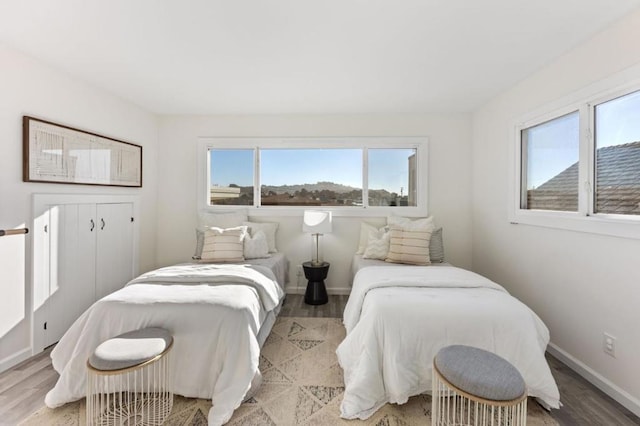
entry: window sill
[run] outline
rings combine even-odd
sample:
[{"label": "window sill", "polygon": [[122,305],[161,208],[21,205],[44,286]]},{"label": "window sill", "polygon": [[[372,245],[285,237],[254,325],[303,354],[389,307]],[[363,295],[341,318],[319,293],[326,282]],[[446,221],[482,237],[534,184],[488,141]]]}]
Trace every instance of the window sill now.
[{"label": "window sill", "polygon": [[640,239],[640,217],[632,217],[617,215],[605,215],[583,216],[578,213],[528,210],[519,210],[514,213],[510,219],[511,224],[522,224],[587,233],[634,239]]},{"label": "window sill", "polygon": [[410,217],[428,217],[427,211],[418,207],[345,207],[321,206],[265,206],[261,207],[249,206],[206,206],[204,210],[210,212],[217,212],[246,210],[249,216],[269,216],[274,217],[278,216],[287,217],[301,216],[305,210],[316,210],[331,211],[333,217],[385,217],[391,215]]}]

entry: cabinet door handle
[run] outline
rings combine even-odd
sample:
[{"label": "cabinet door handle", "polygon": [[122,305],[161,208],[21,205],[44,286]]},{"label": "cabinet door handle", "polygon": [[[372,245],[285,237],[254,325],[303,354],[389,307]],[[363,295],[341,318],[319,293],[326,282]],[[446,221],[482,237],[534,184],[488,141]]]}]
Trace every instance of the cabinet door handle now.
[{"label": "cabinet door handle", "polygon": [[90,231],[91,232],[93,231],[95,227],[95,223],[93,219],[91,219],[90,222],[91,226]]},{"label": "cabinet door handle", "polygon": [[101,230],[103,230],[105,226],[105,222],[103,218],[101,218]]}]

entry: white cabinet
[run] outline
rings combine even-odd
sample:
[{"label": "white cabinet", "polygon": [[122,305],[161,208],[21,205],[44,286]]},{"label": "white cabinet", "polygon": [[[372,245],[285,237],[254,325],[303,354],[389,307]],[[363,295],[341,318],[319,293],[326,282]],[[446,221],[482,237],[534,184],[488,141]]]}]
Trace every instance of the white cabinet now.
[{"label": "white cabinet", "polygon": [[133,214],[133,206],[129,203],[115,203],[111,204],[97,204],[97,240],[95,261],[96,279],[96,300],[121,288],[133,278],[133,255],[132,232],[135,221]]},{"label": "white cabinet", "polygon": [[75,320],[95,301],[123,287],[137,273],[137,252],[136,248],[137,224],[135,218],[136,200],[112,196],[81,196],[44,194],[34,196],[33,252],[33,349],[35,353],[58,341]]}]

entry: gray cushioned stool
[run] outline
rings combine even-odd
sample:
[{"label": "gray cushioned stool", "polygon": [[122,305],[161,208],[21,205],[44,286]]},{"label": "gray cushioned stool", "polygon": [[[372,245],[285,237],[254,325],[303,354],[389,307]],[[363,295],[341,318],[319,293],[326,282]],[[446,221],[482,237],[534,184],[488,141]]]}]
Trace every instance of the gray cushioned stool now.
[{"label": "gray cushioned stool", "polygon": [[128,332],[107,340],[98,346],[87,361],[88,372],[87,383],[87,399],[86,416],[88,425],[161,425],[171,412],[173,402],[173,395],[171,390],[169,364],[169,355],[174,339],[167,330],[160,328],[146,328]]},{"label": "gray cushioned stool", "polygon": [[434,358],[432,389],[432,426],[465,425],[526,426],[527,396],[526,384],[517,369],[506,360],[490,352],[477,348],[461,345],[452,345],[441,349]]}]

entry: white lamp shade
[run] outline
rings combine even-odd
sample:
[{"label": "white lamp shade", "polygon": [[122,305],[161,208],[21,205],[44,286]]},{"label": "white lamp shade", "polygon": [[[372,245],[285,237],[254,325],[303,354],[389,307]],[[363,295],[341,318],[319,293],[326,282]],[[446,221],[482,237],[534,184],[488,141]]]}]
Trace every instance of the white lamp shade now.
[{"label": "white lamp shade", "polygon": [[306,210],[308,211],[304,211],[303,224],[303,232],[318,234],[323,234],[332,232],[332,215],[330,211]]}]

